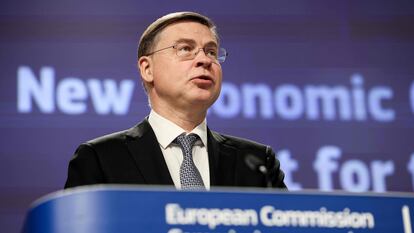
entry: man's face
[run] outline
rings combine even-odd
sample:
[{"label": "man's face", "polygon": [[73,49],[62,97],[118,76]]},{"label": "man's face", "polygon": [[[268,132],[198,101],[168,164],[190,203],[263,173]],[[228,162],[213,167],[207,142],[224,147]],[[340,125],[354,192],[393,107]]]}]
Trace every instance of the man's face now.
[{"label": "man's face", "polygon": [[[221,65],[217,62],[206,56],[203,51],[199,51],[194,59],[187,60],[183,59],[176,55],[177,49],[171,48],[156,53],[150,56],[152,87],[149,91],[152,105],[162,107],[167,106],[175,108],[191,109],[196,110],[205,110],[212,105],[219,95],[221,87],[222,75]],[[180,42],[184,42],[198,49],[209,47],[218,47],[217,41],[214,35],[208,27],[196,22],[178,22],[167,27],[158,35],[157,42],[152,51],[154,51],[174,45]]]}]

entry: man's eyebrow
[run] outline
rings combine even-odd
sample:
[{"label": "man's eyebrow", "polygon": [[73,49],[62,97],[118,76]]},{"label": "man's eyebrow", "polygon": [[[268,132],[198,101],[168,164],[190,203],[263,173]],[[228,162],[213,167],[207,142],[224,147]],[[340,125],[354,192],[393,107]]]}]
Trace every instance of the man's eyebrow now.
[{"label": "man's eyebrow", "polygon": [[196,43],[195,40],[191,39],[183,38],[181,38],[179,39],[174,42],[179,43],[183,43],[192,44],[192,45]]},{"label": "man's eyebrow", "polygon": [[217,49],[218,46],[216,42],[212,41],[209,42],[204,45],[204,47],[216,47]]},{"label": "man's eyebrow", "polygon": [[[189,44],[194,45],[196,44],[195,40],[186,38],[181,38],[177,40],[176,39],[175,43],[185,43]],[[218,47],[217,43],[214,41],[210,41],[208,42],[203,46],[206,47],[211,46]]]}]

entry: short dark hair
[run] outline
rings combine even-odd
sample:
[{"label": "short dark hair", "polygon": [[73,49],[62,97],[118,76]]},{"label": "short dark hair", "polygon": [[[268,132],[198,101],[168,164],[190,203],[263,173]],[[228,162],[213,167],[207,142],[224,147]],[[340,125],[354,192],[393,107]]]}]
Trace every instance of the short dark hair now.
[{"label": "short dark hair", "polygon": [[163,29],[172,24],[177,22],[184,21],[188,21],[197,22],[208,27],[212,31],[216,38],[217,42],[219,42],[219,37],[216,28],[216,26],[212,20],[205,16],[198,13],[192,12],[174,12],[176,13],[171,13],[164,16],[158,19],[148,26],[148,27],[143,33],[140,39],[138,49],[138,59],[141,57],[146,55],[150,53],[154,46],[156,38]]}]

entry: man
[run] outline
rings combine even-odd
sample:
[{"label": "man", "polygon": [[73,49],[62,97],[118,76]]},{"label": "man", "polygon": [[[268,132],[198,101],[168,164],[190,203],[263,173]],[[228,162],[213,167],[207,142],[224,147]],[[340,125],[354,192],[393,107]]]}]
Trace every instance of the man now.
[{"label": "man", "polygon": [[65,188],[83,185],[107,183],[173,185],[178,189],[209,189],[215,186],[286,187],[283,181],[284,175],[271,148],[248,140],[227,136],[214,132],[207,128],[206,119],[207,110],[219,96],[222,79],[222,70],[220,62],[224,62],[227,52],[219,47],[219,38],[214,24],[208,17],[192,12],[179,12],[167,15],[157,20],[148,27],[141,37],[138,52],[138,64],[144,88],[147,93],[152,111],[147,118],[137,125],[130,129],[101,137],[80,145],[70,163]]}]

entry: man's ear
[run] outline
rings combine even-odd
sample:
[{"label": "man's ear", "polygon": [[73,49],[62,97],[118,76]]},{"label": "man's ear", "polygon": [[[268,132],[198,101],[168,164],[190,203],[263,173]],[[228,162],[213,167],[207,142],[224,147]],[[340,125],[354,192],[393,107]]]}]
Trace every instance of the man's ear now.
[{"label": "man's ear", "polygon": [[153,69],[152,61],[149,57],[145,56],[142,56],[138,61],[138,66],[140,71],[141,77],[145,83],[152,83],[153,81],[153,76],[152,67]]}]

